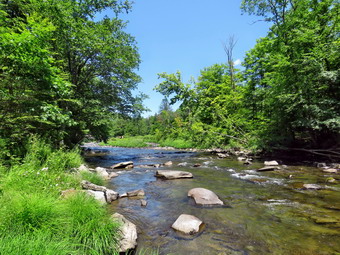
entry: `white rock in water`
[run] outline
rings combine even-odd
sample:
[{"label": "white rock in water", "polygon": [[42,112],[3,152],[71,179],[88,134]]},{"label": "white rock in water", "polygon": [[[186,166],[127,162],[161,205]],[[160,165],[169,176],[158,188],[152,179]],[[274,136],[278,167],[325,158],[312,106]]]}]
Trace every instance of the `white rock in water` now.
[{"label": "white rock in water", "polygon": [[113,169],[122,168],[133,168],[133,162],[131,161],[127,161],[129,162],[121,162],[110,167]]},{"label": "white rock in water", "polygon": [[169,166],[173,165],[173,162],[171,161],[167,161],[169,162],[165,162],[164,165],[165,166]]},{"label": "white rock in water", "polygon": [[106,197],[107,203],[111,203],[113,201],[117,200],[119,196],[118,192],[112,191],[114,190],[107,189],[105,193],[106,195]]},{"label": "white rock in water", "polygon": [[303,184],[303,188],[306,189],[310,189],[317,190],[322,189],[322,186],[315,184]]},{"label": "white rock in water", "polygon": [[266,166],[277,166],[280,164],[276,161],[274,160],[272,161],[265,161],[264,164]]},{"label": "white rock in water", "polygon": [[120,231],[121,236],[119,242],[119,252],[126,252],[131,249],[135,248],[137,244],[137,226],[128,220],[122,215],[118,213],[116,213],[112,215],[113,219],[121,224]]},{"label": "white rock in water", "polygon": [[173,224],[172,227],[173,228],[178,231],[182,232],[186,234],[194,234],[198,232],[199,232],[200,227],[203,222],[201,220],[194,216],[186,214],[181,214]]},{"label": "white rock in water", "polygon": [[157,177],[167,179],[169,180],[174,179],[189,178],[193,178],[193,175],[189,172],[182,171],[170,170],[157,170],[155,176]]},{"label": "white rock in water", "polygon": [[203,205],[223,205],[223,203],[218,197],[215,193],[207,189],[203,188],[193,188],[188,192],[188,196],[191,197],[193,197],[196,203],[196,204]]}]

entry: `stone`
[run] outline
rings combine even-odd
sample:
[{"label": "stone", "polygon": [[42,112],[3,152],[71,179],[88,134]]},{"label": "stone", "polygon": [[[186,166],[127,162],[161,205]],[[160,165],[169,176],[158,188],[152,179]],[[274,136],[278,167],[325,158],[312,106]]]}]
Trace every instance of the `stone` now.
[{"label": "stone", "polygon": [[327,168],[329,169],[323,169],[322,171],[326,173],[337,173],[338,172],[337,169],[331,168]]},{"label": "stone", "polygon": [[275,166],[268,166],[264,167],[256,170],[259,171],[272,171],[280,169],[279,168]]},{"label": "stone", "polygon": [[137,196],[144,196],[145,194],[145,193],[143,189],[139,189],[137,190],[131,191],[126,193],[128,197]]},{"label": "stone", "polygon": [[194,216],[186,214],[181,214],[174,223],[173,222],[172,228],[178,231],[182,232],[186,234],[190,234],[191,235],[199,232],[200,226],[201,226],[203,222],[201,220]]},{"label": "stone", "polygon": [[137,226],[128,220],[122,215],[118,213],[116,213],[112,215],[112,219],[119,223],[120,223],[120,238],[118,242],[119,244],[119,252],[128,252],[128,250],[133,249],[136,247],[137,243]]},{"label": "stone", "polygon": [[315,184],[303,184],[303,188],[305,189],[309,189],[318,190],[322,189],[322,186]]},{"label": "stone", "polygon": [[202,165],[198,163],[197,163],[192,166],[194,167],[200,167]]},{"label": "stone", "polygon": [[106,187],[97,185],[85,180],[83,180],[82,182],[81,180],[81,185],[83,189],[97,191],[105,192],[107,189]]},{"label": "stone", "polygon": [[272,161],[264,161],[264,165],[267,166],[277,166],[280,164],[276,161],[274,160]]},{"label": "stone", "polygon": [[178,166],[187,166],[188,163],[186,162],[181,162],[183,163],[179,163]]},{"label": "stone", "polygon": [[89,168],[85,165],[83,164],[79,166],[78,171],[89,171]]},{"label": "stone", "polygon": [[100,167],[96,167],[95,170],[96,173],[104,179],[109,179],[109,174],[106,169],[107,168]]},{"label": "stone", "polygon": [[146,207],[148,202],[145,200],[141,200],[141,205],[142,207]]},{"label": "stone", "polygon": [[237,160],[240,161],[244,161],[248,158],[244,157],[237,157]]},{"label": "stone", "polygon": [[122,193],[124,194],[120,194],[119,197],[120,198],[128,197],[127,193]]},{"label": "stone", "polygon": [[97,200],[102,204],[106,204],[106,200],[104,192],[100,191],[86,190],[82,191],[89,195],[93,197]]},{"label": "stone", "polygon": [[190,190],[189,189],[188,196],[193,198],[194,199],[196,204],[203,205],[223,205],[223,203],[218,197],[215,193],[207,189],[203,188],[194,188]]},{"label": "stone", "polygon": [[247,159],[243,164],[246,165],[251,165],[253,163]]},{"label": "stone", "polygon": [[229,154],[225,153],[217,153],[217,156],[220,158],[225,158],[229,157]]},{"label": "stone", "polygon": [[131,161],[127,161],[129,162],[121,162],[116,164],[110,167],[113,169],[122,168],[129,168],[127,169],[132,168],[133,168],[133,162]]},{"label": "stone", "polygon": [[114,172],[111,172],[109,175],[109,179],[111,179],[119,176],[119,174]]},{"label": "stone", "polygon": [[193,178],[193,175],[189,172],[182,171],[170,170],[157,170],[155,176],[159,178],[163,178],[169,180],[174,179],[189,178]]},{"label": "stone", "polygon": [[119,195],[118,192],[112,191],[114,190],[107,189],[105,193],[106,197],[107,204],[108,203],[110,203],[118,199]]},{"label": "stone", "polygon": [[166,162],[165,161],[164,166],[172,166],[173,164],[173,162],[171,161],[167,161],[169,162]]},{"label": "stone", "polygon": [[316,164],[317,168],[320,168],[327,167],[326,163],[318,163]]}]

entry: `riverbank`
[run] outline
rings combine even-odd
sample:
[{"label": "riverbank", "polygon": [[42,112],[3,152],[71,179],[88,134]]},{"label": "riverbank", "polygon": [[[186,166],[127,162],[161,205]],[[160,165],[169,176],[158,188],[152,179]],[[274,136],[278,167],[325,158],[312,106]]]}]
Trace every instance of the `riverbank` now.
[{"label": "riverbank", "polygon": [[99,204],[96,200],[82,192],[76,192],[73,196],[61,197],[62,191],[72,189],[81,191],[80,181],[85,178],[98,183],[104,180],[90,173],[83,173],[76,170],[83,162],[79,150],[66,151],[60,150],[54,150],[47,144],[37,139],[32,139],[29,144],[28,152],[21,162],[13,163],[10,168],[0,164],[0,187],[1,191],[0,200],[0,253],[8,255],[29,255],[33,254],[42,255],[97,254],[118,254],[117,243],[119,224],[113,221],[106,207]]}]

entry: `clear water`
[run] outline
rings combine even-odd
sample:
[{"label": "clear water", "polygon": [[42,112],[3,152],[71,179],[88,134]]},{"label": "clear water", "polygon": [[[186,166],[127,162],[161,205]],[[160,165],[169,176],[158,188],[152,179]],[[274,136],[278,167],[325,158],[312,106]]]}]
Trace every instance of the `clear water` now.
[{"label": "clear water", "polygon": [[[246,166],[234,159],[220,159],[211,154],[177,151],[154,150],[149,149],[105,148],[94,148],[104,150],[103,154],[98,157],[93,156],[87,158],[88,163],[93,166],[108,167],[118,162],[132,160],[135,165],[135,169],[119,171],[120,175],[109,182],[107,186],[121,193],[137,189],[144,189],[148,203],[146,207],[141,207],[140,198],[122,198],[110,205],[110,210],[119,212],[131,221],[137,225],[139,234],[138,239],[138,249],[143,250],[152,248],[162,254],[198,255],[202,254],[307,254],[340,254],[340,195],[339,174],[327,174],[316,168],[297,165],[287,167],[277,171],[260,173],[253,170],[264,166],[262,162],[255,162],[251,166]],[[191,214],[201,219],[205,224],[202,232],[193,236],[180,235],[170,227],[181,213]],[[190,188],[201,187],[212,190],[225,202],[226,206],[212,207],[205,207],[197,206],[186,196]],[[138,165],[164,163],[170,160],[174,162],[172,166],[160,169],[182,170],[193,173],[194,179],[171,180],[167,181],[156,179],[154,175],[157,168],[143,168]],[[301,190],[302,183],[318,184],[326,188],[322,190]],[[334,183],[327,183],[329,176],[338,180]],[[188,162],[186,166],[178,166],[178,163]],[[200,163],[201,167],[192,167],[196,163]]]}]

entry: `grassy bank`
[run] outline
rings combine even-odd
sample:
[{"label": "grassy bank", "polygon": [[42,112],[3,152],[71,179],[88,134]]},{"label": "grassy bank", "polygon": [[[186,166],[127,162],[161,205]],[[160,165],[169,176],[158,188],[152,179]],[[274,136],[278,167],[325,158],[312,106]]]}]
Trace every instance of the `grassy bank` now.
[{"label": "grassy bank", "polygon": [[105,145],[117,147],[124,147],[139,148],[148,147],[152,146],[149,144],[157,144],[161,147],[173,147],[179,149],[186,149],[194,147],[192,146],[194,145],[190,142],[185,140],[179,139],[169,139],[169,138],[164,140],[160,139],[156,139],[154,136],[150,135],[145,135],[147,136],[135,136],[120,138],[110,138],[107,143],[102,143],[99,145]]},{"label": "grassy bank", "polygon": [[[110,219],[110,215],[96,200],[79,192],[66,198],[60,196],[62,190],[71,188],[80,189],[79,182],[84,177],[70,169],[80,166],[82,160],[77,150],[65,152],[61,150],[55,151],[49,145],[36,139],[31,140],[27,154],[21,163],[14,164],[10,168],[0,164],[0,254],[43,255],[49,254],[53,255],[70,254],[118,254],[116,249],[117,231],[118,225]],[[95,180],[95,176],[83,176]]]}]

